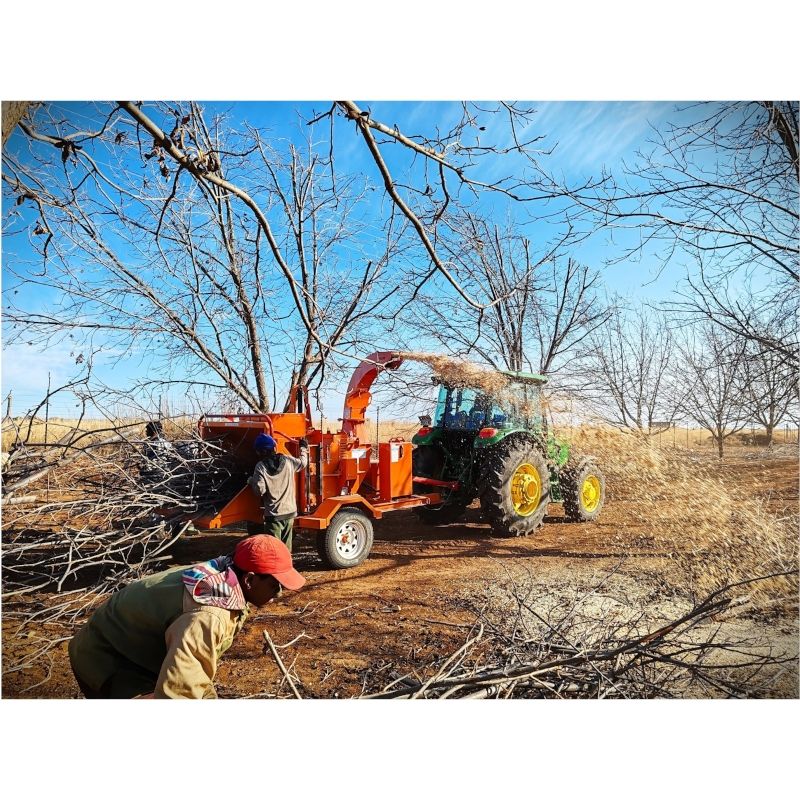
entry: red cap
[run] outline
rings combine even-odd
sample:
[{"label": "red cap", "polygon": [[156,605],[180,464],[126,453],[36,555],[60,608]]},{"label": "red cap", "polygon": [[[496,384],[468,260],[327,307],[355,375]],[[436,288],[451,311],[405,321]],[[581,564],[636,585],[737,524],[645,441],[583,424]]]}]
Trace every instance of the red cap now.
[{"label": "red cap", "polygon": [[305,578],[293,568],[291,553],[284,543],[272,535],[259,534],[245,538],[236,545],[233,558],[235,565],[244,571],[259,574],[268,574],[274,577],[286,588],[290,590],[298,590],[305,584]]}]

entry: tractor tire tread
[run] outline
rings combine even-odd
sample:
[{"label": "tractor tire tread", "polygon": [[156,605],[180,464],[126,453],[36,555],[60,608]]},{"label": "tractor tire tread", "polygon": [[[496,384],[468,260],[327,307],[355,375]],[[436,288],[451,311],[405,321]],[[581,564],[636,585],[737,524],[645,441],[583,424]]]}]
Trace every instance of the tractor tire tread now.
[{"label": "tractor tire tread", "polygon": [[[482,510],[496,535],[507,537],[523,536],[532,534],[542,525],[549,501],[550,489],[550,477],[549,466],[540,446],[536,442],[528,440],[518,440],[498,449],[491,457],[496,459],[501,468],[490,468],[487,488],[481,498]],[[529,516],[521,517],[515,513],[511,504],[509,482],[518,465],[527,461],[536,467],[542,482],[542,497],[539,507]]]},{"label": "tractor tire tread", "polygon": [[[599,515],[605,502],[605,476],[593,461],[588,460],[578,464],[566,466],[561,472],[560,481],[562,495],[563,499],[565,516],[570,520],[576,522],[585,522],[594,521]],[[583,482],[590,474],[600,478],[601,494],[599,505],[590,513],[584,509],[580,500],[580,488]]]}]

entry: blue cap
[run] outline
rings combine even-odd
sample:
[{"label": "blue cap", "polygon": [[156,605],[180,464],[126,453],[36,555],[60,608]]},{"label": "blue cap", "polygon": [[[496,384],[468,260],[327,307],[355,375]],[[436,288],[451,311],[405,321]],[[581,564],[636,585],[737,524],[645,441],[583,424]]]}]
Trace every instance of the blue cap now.
[{"label": "blue cap", "polygon": [[254,443],[254,448],[257,450],[264,450],[275,449],[277,445],[276,440],[270,436],[262,433],[257,436]]}]

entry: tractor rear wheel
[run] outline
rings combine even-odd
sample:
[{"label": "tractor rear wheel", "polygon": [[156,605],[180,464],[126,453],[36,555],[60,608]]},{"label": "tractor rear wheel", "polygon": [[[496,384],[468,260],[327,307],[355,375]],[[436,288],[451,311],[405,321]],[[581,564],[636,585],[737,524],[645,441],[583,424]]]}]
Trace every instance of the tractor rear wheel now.
[{"label": "tractor rear wheel", "polygon": [[565,515],[572,521],[594,521],[598,516],[604,503],[605,495],[605,478],[603,474],[593,462],[589,461],[580,464],[573,468],[567,467],[562,473],[560,480],[564,502]]},{"label": "tractor rear wheel", "polygon": [[317,536],[317,549],[322,560],[333,569],[343,569],[356,566],[364,561],[369,554],[373,543],[373,527],[371,519],[359,510],[348,508],[335,514],[326,530],[320,531]]},{"label": "tractor rear wheel", "polygon": [[550,472],[544,456],[534,443],[527,441],[517,441],[506,447],[500,446],[496,452],[489,454],[487,466],[486,488],[481,498],[482,509],[495,533],[502,536],[518,536],[531,534],[542,524],[550,498]]}]

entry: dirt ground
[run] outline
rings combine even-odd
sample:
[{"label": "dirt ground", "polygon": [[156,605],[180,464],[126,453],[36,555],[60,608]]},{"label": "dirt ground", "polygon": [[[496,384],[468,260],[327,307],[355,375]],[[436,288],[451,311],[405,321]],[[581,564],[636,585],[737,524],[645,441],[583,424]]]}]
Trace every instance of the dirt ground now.
[{"label": "dirt ground", "polygon": [[[253,615],[222,661],[216,683],[220,697],[287,697],[288,687],[264,643],[263,632],[268,631],[288,667],[297,676],[301,693],[307,697],[344,698],[360,695],[366,677],[379,677],[383,686],[402,674],[421,670],[435,658],[448,655],[463,644],[473,617],[465,607],[465,600],[479,600],[492,592],[492,587],[527,575],[543,601],[561,592],[588,591],[606,577],[603,594],[634,593],[643,604],[667,613],[684,588],[672,554],[659,551],[657,534],[646,503],[611,492],[597,523],[574,524],[564,520],[560,506],[552,505],[545,525],[533,536],[514,539],[494,538],[476,506],[468,510],[465,521],[434,529],[419,523],[412,512],[396,512],[375,523],[375,544],[368,560],[354,570],[332,571],[322,567],[310,536],[300,536],[295,546],[295,562],[308,581],[301,593],[285,593],[281,599]],[[737,486],[744,496],[762,498],[775,515],[798,511],[798,461],[792,456],[766,458],[744,452],[725,460],[722,466],[727,484]],[[3,697],[72,698],[80,696],[68,666],[65,642],[58,650],[47,681],[28,692],[46,673],[36,669],[4,675]],[[735,622],[763,641],[796,656],[798,651],[798,624],[796,608],[775,616],[752,616]],[[175,546],[173,563],[192,563],[230,551],[242,533],[231,529],[184,538]],[[796,663],[781,683],[779,696],[797,696]],[[5,635],[4,650],[13,640]]]}]

